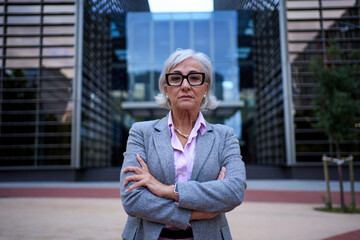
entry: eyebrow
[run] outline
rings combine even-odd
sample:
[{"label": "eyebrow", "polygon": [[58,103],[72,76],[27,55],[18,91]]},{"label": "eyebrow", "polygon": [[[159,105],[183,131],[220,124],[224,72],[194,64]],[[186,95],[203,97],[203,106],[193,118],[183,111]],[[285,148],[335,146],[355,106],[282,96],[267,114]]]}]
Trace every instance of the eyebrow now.
[{"label": "eyebrow", "polygon": [[[176,70],[170,73],[178,73],[182,74],[182,72],[178,70]],[[198,73],[200,72],[196,70],[192,70],[188,73]]]}]

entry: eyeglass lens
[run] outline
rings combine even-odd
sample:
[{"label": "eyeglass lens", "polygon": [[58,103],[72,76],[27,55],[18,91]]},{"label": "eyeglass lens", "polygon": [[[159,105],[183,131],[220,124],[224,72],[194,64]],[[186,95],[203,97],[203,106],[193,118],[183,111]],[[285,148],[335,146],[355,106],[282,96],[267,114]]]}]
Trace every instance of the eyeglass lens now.
[{"label": "eyeglass lens", "polygon": [[168,77],[168,83],[171,85],[177,86],[181,85],[184,78],[188,78],[187,79],[190,85],[201,85],[203,82],[203,74],[199,73],[191,73],[186,76],[182,75],[183,74],[169,74]]}]

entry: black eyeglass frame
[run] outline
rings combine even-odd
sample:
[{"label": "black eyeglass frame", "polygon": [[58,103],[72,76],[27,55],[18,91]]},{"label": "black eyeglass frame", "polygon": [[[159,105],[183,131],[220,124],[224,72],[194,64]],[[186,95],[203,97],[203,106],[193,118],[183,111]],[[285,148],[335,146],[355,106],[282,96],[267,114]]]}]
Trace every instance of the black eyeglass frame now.
[{"label": "black eyeglass frame", "polygon": [[[188,80],[189,85],[194,86],[200,86],[204,84],[205,80],[205,73],[203,72],[192,72],[187,75],[183,75],[180,73],[169,73],[165,74],[167,84],[170,86],[181,86],[185,78],[186,78],[187,82]],[[198,74],[202,75],[202,82],[199,84],[191,84],[189,80],[188,79],[189,76],[194,74]],[[177,75],[182,76],[182,79],[180,83],[176,85],[172,85],[169,83],[168,76],[172,76],[170,75]]]}]

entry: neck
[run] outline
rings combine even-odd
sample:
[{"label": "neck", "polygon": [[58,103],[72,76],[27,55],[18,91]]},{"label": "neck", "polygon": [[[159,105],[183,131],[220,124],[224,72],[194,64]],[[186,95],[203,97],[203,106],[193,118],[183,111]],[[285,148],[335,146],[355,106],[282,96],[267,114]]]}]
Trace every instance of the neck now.
[{"label": "neck", "polygon": [[198,117],[199,113],[198,111],[194,112],[188,111],[179,111],[172,109],[172,118],[174,126],[183,133],[185,134],[189,134],[194,126]]}]

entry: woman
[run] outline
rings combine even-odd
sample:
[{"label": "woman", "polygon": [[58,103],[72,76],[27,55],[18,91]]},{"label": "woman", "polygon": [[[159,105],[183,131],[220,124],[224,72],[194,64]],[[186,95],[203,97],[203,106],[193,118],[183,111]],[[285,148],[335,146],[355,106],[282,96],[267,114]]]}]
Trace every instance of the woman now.
[{"label": "woman", "polygon": [[240,153],[239,143],[233,129],[219,124],[214,125],[206,122],[200,110],[214,109],[218,104],[215,97],[210,94],[212,82],[212,67],[209,58],[204,54],[189,50],[176,50],[167,60],[159,80],[160,93],[156,98],[160,106],[168,108],[171,112],[164,118],[159,120],[135,123],[130,130],[121,176],[121,196],[124,209],[129,216],[122,237],[126,239],[154,240],[159,239],[215,239],[232,239],[226,218],[225,213],[240,205],[243,199],[246,187],[245,178],[245,168]]}]

